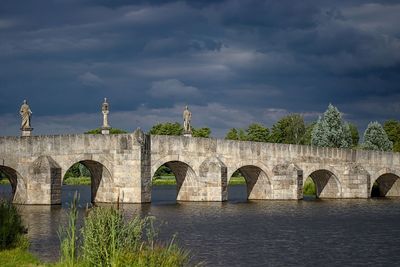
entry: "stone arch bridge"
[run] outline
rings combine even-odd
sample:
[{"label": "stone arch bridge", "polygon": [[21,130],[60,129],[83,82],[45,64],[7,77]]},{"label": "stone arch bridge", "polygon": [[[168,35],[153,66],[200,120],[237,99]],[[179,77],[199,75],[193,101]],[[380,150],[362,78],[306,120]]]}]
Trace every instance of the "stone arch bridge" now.
[{"label": "stone arch bridge", "polygon": [[154,174],[161,165],[167,165],[176,176],[178,192],[177,199],[181,201],[227,201],[227,187],[230,177],[238,169],[246,179],[248,199],[303,199],[303,184],[306,177],[311,176],[317,187],[317,196],[321,198],[367,198],[371,196],[372,185],[378,181],[381,196],[400,196],[400,153],[394,153],[280,144],[225,140],[221,139],[168,136],[150,136],[137,129],[133,134],[103,135],[65,135],[18,137],[0,137],[0,170],[8,176],[11,182],[14,202],[22,204],[60,204],[62,180],[66,171],[74,164],[79,162],[85,165],[91,173],[92,181],[92,202],[109,202],[142,203],[151,201],[151,181]]}]

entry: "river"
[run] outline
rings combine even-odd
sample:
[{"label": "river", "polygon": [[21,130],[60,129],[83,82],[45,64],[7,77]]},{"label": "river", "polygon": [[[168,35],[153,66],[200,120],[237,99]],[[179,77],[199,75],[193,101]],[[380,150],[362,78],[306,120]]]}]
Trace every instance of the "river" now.
[{"label": "river", "polygon": [[[176,232],[178,243],[192,252],[194,262],[203,262],[205,266],[335,266],[400,266],[400,199],[378,199],[320,200],[311,198],[300,201],[245,201],[245,186],[230,186],[229,191],[230,200],[226,202],[200,203],[188,202],[178,203],[174,200],[176,193],[175,186],[158,186],[153,189],[153,204],[131,204],[121,206],[128,216],[136,214],[155,216],[161,224],[161,238],[166,240]],[[31,241],[31,251],[46,261],[58,260],[59,246],[57,231],[60,225],[65,223],[65,212],[75,190],[80,190],[81,219],[86,204],[90,199],[90,186],[63,186],[62,206],[20,206],[23,219],[28,227],[28,234]],[[10,187],[0,186],[0,193],[7,193]]]}]

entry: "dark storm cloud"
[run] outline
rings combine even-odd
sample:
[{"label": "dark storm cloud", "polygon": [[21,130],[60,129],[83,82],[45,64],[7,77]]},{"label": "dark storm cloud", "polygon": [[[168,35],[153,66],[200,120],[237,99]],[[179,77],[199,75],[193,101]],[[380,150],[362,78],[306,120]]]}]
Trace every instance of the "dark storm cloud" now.
[{"label": "dark storm cloud", "polygon": [[77,0],[15,1],[0,2],[0,134],[18,134],[18,118],[16,113],[22,100],[28,98],[34,113],[35,133],[79,132],[100,125],[99,105],[105,95],[109,98],[112,110],[111,125],[131,130],[139,126],[146,129],[155,123],[168,120],[177,121],[181,119],[181,110],[186,103],[193,108],[195,126],[211,126],[218,137],[231,127],[242,127],[256,121],[270,125],[280,117],[291,112],[302,112],[307,120],[313,120],[331,103],[337,105],[347,119],[358,124],[361,130],[371,120],[382,120],[397,116],[400,106],[400,29],[397,24],[400,5],[394,1],[365,2],[361,1],[212,1],[143,1]]}]

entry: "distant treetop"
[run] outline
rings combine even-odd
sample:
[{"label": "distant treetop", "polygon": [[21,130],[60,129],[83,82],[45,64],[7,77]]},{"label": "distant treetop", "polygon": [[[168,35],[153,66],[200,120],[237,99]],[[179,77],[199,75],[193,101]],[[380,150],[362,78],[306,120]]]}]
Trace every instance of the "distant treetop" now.
[{"label": "distant treetop", "polygon": [[351,130],[349,124],[342,119],[342,116],[338,109],[331,104],[329,104],[328,108],[323,115],[318,120],[312,131],[311,140],[311,144],[317,146],[326,147],[349,148],[353,147],[353,142]]},{"label": "distant treetop", "polygon": [[[121,129],[115,128],[110,128],[110,134],[120,134],[129,133],[126,131]],[[95,129],[90,130],[86,132],[84,133],[86,134],[100,134],[102,133],[102,129],[101,128],[97,128]]]},{"label": "distant treetop", "polygon": [[[163,123],[160,123],[156,124],[150,129],[149,133],[153,135],[168,135],[179,136],[183,134],[183,127],[180,123],[176,122],[172,123],[173,122],[167,122]],[[211,134],[211,129],[207,127],[201,128],[197,128],[191,127],[193,137],[200,137],[209,138]]]}]

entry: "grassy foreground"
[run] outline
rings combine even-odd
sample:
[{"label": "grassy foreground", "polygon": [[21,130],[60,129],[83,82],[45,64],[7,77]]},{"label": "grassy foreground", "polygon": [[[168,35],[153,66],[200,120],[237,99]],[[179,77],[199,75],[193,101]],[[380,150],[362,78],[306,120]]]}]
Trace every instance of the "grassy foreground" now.
[{"label": "grassy foreground", "polygon": [[11,248],[13,249],[9,249],[0,251],[0,266],[7,267],[19,267],[42,266],[46,266],[42,264],[41,265],[39,260],[24,248]]},{"label": "grassy foreground", "polygon": [[10,203],[4,201],[0,203],[0,266],[12,267],[45,266],[76,267],[88,267],[92,266],[117,267],[133,266],[138,267],[142,266],[157,267],[190,266],[190,257],[188,252],[180,248],[174,241],[174,237],[167,243],[158,240],[158,231],[154,224],[154,217],[145,217],[135,216],[131,219],[126,219],[119,207],[95,207],[87,211],[84,220],[83,226],[78,226],[77,196],[76,194],[69,210],[66,225],[60,225],[58,233],[60,240],[60,261],[53,263],[45,263],[41,262],[27,250],[29,245],[25,235],[26,230],[22,225],[21,218],[16,207]]}]

